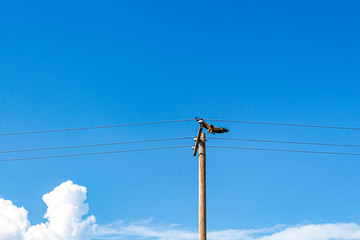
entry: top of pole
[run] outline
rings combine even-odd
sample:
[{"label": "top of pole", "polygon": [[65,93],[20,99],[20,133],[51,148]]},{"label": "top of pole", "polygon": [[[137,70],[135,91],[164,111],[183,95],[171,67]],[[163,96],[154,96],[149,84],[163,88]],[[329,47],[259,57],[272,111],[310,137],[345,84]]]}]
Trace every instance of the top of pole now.
[{"label": "top of pole", "polygon": [[224,133],[229,132],[229,129],[221,127],[215,127],[214,125],[210,124],[209,124],[203,119],[196,117],[195,116],[195,120],[200,124],[197,136],[194,140],[195,142],[196,140],[195,145],[192,149],[194,150],[193,152],[193,156],[196,156],[199,144],[202,131],[203,127],[205,127],[208,131],[206,132],[208,132],[215,135],[216,134],[220,134]]},{"label": "top of pole", "polygon": [[193,148],[194,152],[193,150],[193,156],[196,156],[199,145],[201,135],[203,127],[203,122],[205,122],[201,119],[200,119],[198,120],[197,120],[199,124],[199,128],[198,133],[196,139],[193,139],[197,142],[195,142],[195,146]]}]

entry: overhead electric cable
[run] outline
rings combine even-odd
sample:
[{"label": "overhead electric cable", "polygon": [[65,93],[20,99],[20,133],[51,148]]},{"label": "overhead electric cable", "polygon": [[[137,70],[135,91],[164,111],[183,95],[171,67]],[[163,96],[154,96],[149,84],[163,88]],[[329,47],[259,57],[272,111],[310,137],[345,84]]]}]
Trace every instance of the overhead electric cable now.
[{"label": "overhead electric cable", "polygon": [[131,144],[140,143],[155,142],[168,141],[177,140],[181,140],[193,138],[194,137],[184,137],[180,138],[158,139],[147,140],[137,141],[120,142],[110,143],[104,143],[94,144],[80,145],[66,146],[54,147],[40,148],[26,149],[12,150],[0,151],[0,155],[2,153],[6,153],[25,152],[34,151],[53,150],[60,149],[79,148],[87,147],[102,146],[116,145],[125,144]]},{"label": "overhead electric cable", "polygon": [[94,129],[111,128],[120,127],[133,126],[146,125],[155,124],[174,123],[180,122],[193,121],[193,119],[186,119],[182,120],[162,121],[154,122],[138,123],[126,124],[110,125],[102,126],[84,127],[76,128],[58,129],[50,130],[32,131],[20,132],[4,133],[0,133],[0,136],[17,135],[27,134],[44,133],[59,132],[70,131],[85,130]]},{"label": "overhead electric cable", "polygon": [[153,148],[139,149],[121,150],[117,151],[97,152],[86,153],[74,154],[61,155],[45,156],[32,157],[24,158],[1,159],[0,158],[0,162],[11,161],[31,160],[40,159],[54,158],[69,157],[82,156],[93,155],[110,154],[117,153],[132,152],[149,151],[154,150],[173,149],[178,148],[193,147],[190,145],[186,146],[173,146],[165,147]]},{"label": "overhead electric cable", "polygon": [[306,145],[311,145],[328,146],[347,147],[360,148],[360,145],[339,144],[327,143],[308,142],[303,142],[287,141],[271,140],[253,139],[234,138],[230,138],[212,137],[208,137],[208,139],[221,140],[239,141],[256,142],[275,143],[295,144]]},{"label": "overhead electric cable", "polygon": [[317,128],[334,129],[351,130],[355,130],[360,131],[360,128],[358,127],[344,127],[334,126],[316,125],[298,124],[283,123],[271,122],[267,122],[249,121],[232,120],[228,120],[210,119],[204,119],[209,121],[228,122],[238,123],[251,124],[255,124],[270,125],[285,126],[300,127]]},{"label": "overhead electric cable", "polygon": [[254,148],[240,147],[222,146],[208,146],[206,147],[213,148],[218,148],[231,149],[248,150],[267,151],[287,152],[300,153],[304,153],[323,154],[342,155],[349,155],[356,156],[360,156],[360,153],[356,153],[338,152],[331,152],[313,151],[294,150],[283,149],[279,149],[263,148]]}]

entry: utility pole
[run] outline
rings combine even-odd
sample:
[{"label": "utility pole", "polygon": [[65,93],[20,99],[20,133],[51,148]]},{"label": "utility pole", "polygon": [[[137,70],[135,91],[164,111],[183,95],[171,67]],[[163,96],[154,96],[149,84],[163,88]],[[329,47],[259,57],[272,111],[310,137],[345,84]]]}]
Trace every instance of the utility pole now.
[{"label": "utility pole", "polygon": [[205,133],[202,133],[203,125],[203,120],[199,120],[199,128],[197,136],[197,138],[193,139],[196,141],[195,146],[192,148],[194,149],[193,156],[196,156],[198,148],[199,148],[199,240],[206,240],[206,152],[205,145],[206,141],[205,137]]},{"label": "utility pole", "polygon": [[200,141],[199,146],[199,240],[206,240],[206,154],[205,143],[206,145],[205,133],[201,133]]},{"label": "utility pole", "polygon": [[206,123],[203,119],[195,118],[195,119],[199,124],[199,128],[197,136],[194,140],[195,141],[195,146],[193,146],[193,156],[196,156],[198,148],[199,150],[199,240],[207,240],[206,231],[206,142],[205,133],[202,132],[204,126],[210,133],[216,134],[215,133],[219,134],[230,131],[228,129],[219,127],[215,127]]}]

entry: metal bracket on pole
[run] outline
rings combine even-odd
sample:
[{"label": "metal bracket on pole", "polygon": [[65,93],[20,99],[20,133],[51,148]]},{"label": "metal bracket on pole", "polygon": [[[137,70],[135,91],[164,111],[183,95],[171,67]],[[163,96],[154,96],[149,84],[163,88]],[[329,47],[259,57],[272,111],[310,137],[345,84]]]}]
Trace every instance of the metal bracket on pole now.
[{"label": "metal bracket on pole", "polygon": [[199,125],[200,124],[197,136],[197,138],[193,140],[197,141],[195,142],[195,146],[193,148],[194,152],[193,150],[193,156],[196,156],[200,141],[200,139],[203,127],[203,120],[198,120]]}]

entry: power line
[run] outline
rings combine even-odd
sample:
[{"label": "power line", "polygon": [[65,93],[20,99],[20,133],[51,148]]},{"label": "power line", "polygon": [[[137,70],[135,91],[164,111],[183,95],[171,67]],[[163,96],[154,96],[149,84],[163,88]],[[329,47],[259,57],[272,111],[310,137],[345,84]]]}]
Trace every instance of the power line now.
[{"label": "power line", "polygon": [[360,145],[356,145],[340,144],[325,143],[309,142],[303,142],[287,141],[271,140],[253,139],[234,138],[208,137],[208,139],[231,140],[229,141],[240,141],[257,142],[276,143],[294,144],[307,145],[311,145],[328,146],[347,147],[359,148],[360,146]]},{"label": "power line", "polygon": [[[135,126],[155,124],[174,123],[180,122],[193,121],[193,119],[181,119],[183,120],[160,121],[156,122],[136,123],[127,124],[107,125],[102,126],[84,127],[74,128],[58,129],[48,130],[32,131],[18,132],[4,133],[0,133],[0,136],[18,135],[29,134],[43,133],[62,132],[69,131],[88,130],[92,129],[113,128],[118,127]],[[360,128],[354,127],[346,127],[330,126],[318,125],[296,124],[283,123],[271,122],[265,122],[249,121],[231,120],[209,119],[204,119],[209,121],[228,122],[238,123],[251,124],[273,125],[284,126],[302,127],[321,128],[333,129],[354,130],[360,130]]]},{"label": "power line", "polygon": [[351,130],[355,130],[360,131],[360,128],[356,127],[344,127],[334,126],[316,125],[298,124],[281,123],[273,122],[267,122],[249,121],[232,120],[228,120],[210,119],[204,119],[209,121],[228,122],[238,123],[251,124],[255,124],[270,125],[285,126],[300,127],[317,128],[334,129]]},{"label": "power line", "polygon": [[110,154],[118,153],[131,152],[149,151],[154,150],[173,149],[178,148],[193,147],[190,145],[186,146],[171,146],[167,147],[151,148],[141,149],[121,150],[117,151],[97,152],[86,153],[74,154],[61,155],[45,156],[32,157],[24,158],[20,158],[4,159],[0,159],[0,162],[11,161],[31,160],[39,159],[54,158],[68,157],[81,156],[93,155]]},{"label": "power line", "polygon": [[103,146],[115,145],[126,144],[145,143],[150,142],[172,141],[173,140],[181,140],[193,138],[194,137],[183,137],[182,138],[178,138],[158,139],[149,140],[135,141],[122,142],[108,143],[91,144],[83,145],[64,146],[56,147],[38,148],[28,149],[12,150],[0,151],[0,154],[5,153],[25,152],[34,151],[52,150],[61,149],[80,148],[86,147]]},{"label": "power line", "polygon": [[360,153],[356,153],[338,152],[330,152],[312,151],[293,150],[282,149],[278,149],[262,148],[256,148],[238,147],[219,146],[208,146],[206,147],[215,148],[219,148],[232,149],[249,150],[268,151],[286,152],[301,153],[306,153],[323,154],[342,155],[346,155],[359,156],[360,154]]},{"label": "power line", "polygon": [[86,130],[93,129],[112,128],[118,127],[133,126],[145,125],[156,124],[173,123],[189,121],[193,121],[193,119],[186,119],[182,120],[162,121],[154,122],[140,123],[124,124],[112,125],[100,126],[86,127],[74,128],[60,129],[50,130],[32,131],[20,132],[4,133],[0,133],[0,136],[19,135],[26,134],[47,133],[58,132],[71,131]]},{"label": "power line", "polygon": [[[54,158],[69,157],[84,156],[93,155],[112,154],[116,153],[135,152],[146,151],[157,150],[170,149],[183,148],[192,147],[192,145],[188,145],[184,146],[175,146],[165,147],[153,148],[139,149],[121,150],[117,151],[95,152],[88,153],[72,154],[61,155],[43,156],[23,158],[1,159],[0,158],[0,162],[13,161],[30,160],[43,159]],[[287,152],[300,153],[325,154],[338,155],[344,155],[359,156],[360,154],[360,153],[337,152],[331,152],[311,151],[293,150],[281,149],[259,148],[236,147],[220,146],[206,146],[210,148],[234,149],[244,150],[267,151]]]}]

